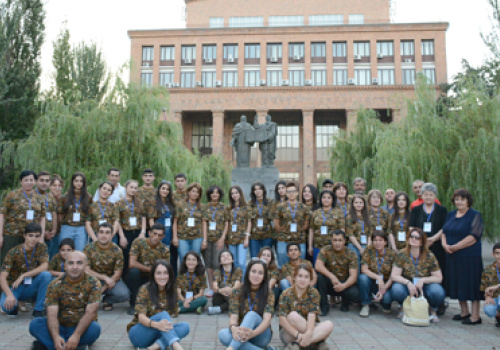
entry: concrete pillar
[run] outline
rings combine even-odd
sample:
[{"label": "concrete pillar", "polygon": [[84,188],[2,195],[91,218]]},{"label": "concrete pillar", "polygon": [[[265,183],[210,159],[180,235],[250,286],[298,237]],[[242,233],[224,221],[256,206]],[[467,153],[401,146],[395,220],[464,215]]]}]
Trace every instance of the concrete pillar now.
[{"label": "concrete pillar", "polygon": [[347,127],[347,131],[348,133],[353,132],[356,126],[357,122],[357,110],[351,109],[347,110],[346,111]]},{"label": "concrete pillar", "polygon": [[[371,77],[372,79],[378,77],[378,68],[377,49],[377,41],[375,40],[370,40],[370,50],[371,70]],[[371,86],[371,81],[369,83]]]},{"label": "concrete pillar", "polygon": [[212,154],[217,155],[221,155],[221,157],[224,157],[223,151],[224,143],[224,111],[212,111]]},{"label": "concrete pillar", "polygon": [[302,153],[303,169],[302,184],[311,183],[316,183],[316,175],[314,157],[314,149],[315,145],[314,138],[314,119],[313,121],[314,111],[312,110],[302,110],[303,120],[303,128],[302,143],[303,155]]}]

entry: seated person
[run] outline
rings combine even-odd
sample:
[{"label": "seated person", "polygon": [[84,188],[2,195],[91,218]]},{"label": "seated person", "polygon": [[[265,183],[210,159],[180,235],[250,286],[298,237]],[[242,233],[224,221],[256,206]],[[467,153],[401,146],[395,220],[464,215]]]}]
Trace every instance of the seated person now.
[{"label": "seated person", "polygon": [[54,279],[64,274],[65,270],[65,260],[68,254],[75,250],[75,245],[73,239],[69,238],[64,238],[59,245],[59,253],[55,254],[52,258],[49,263],[48,271],[52,275]]},{"label": "seated person", "polygon": [[134,347],[141,348],[148,347],[147,350],[164,350],[168,347],[173,350],[183,350],[182,346],[178,343],[189,334],[189,324],[185,322],[173,323],[171,317],[177,317],[178,311],[176,284],[174,278],[173,269],[167,261],[163,260],[157,260],[153,266],[150,275],[150,282],[141,286],[137,298],[135,305],[135,314],[134,318],[127,327],[129,338]]},{"label": "seated person", "polygon": [[482,274],[480,290],[485,293],[485,300],[484,311],[486,315],[492,318],[495,317],[496,321],[496,327],[500,327],[500,256],[500,241],[493,245],[493,256],[495,260],[492,264],[488,265],[484,270]]},{"label": "seated person", "polygon": [[314,345],[317,350],[328,350],[329,348],[325,341],[329,336],[333,330],[333,325],[331,321],[325,321],[320,323],[318,316],[320,310],[319,306],[320,298],[319,292],[315,288],[311,286],[313,271],[311,264],[301,263],[294,269],[293,275],[294,281],[293,286],[285,290],[281,295],[279,301],[279,324],[282,329],[280,336],[289,350],[297,350]]},{"label": "seated person", "polygon": [[259,252],[257,257],[263,261],[267,264],[267,276],[269,283],[269,287],[273,292],[275,296],[275,306],[276,308],[279,299],[280,293],[280,288],[278,284],[279,280],[279,274],[280,272],[276,265],[276,261],[275,256],[273,251],[270,247],[266,246],[266,247],[261,248]]},{"label": "seated person", "polygon": [[9,250],[5,257],[0,274],[0,286],[3,291],[0,302],[2,311],[12,318],[18,316],[18,301],[28,300],[36,297],[36,301],[33,313],[33,317],[45,317],[45,297],[48,286],[52,278],[49,272],[47,271],[49,258],[47,246],[43,243],[39,243],[41,238],[42,228],[38,223],[33,222],[26,225],[23,236],[25,242],[16,246]]},{"label": "seated person", "polygon": [[125,283],[121,280],[121,276],[123,268],[123,253],[120,247],[111,241],[113,237],[113,226],[107,222],[99,224],[97,235],[97,241],[90,243],[83,249],[87,257],[88,265],[86,269],[87,273],[98,278],[101,283],[101,292],[104,296],[104,311],[113,311],[113,303],[119,303],[127,301],[130,297],[130,293]]},{"label": "seated person", "polygon": [[[298,265],[304,263],[312,267],[312,264],[307,260],[301,259],[301,248],[299,244],[295,243],[289,243],[287,246],[287,254],[289,261],[284,264],[281,269],[282,280],[280,282],[280,286],[281,292],[288,288],[290,288],[293,283],[293,277],[295,269]],[[317,280],[317,276],[315,271],[313,270],[311,281],[311,287],[315,287]]]},{"label": "seated person", "polygon": [[65,268],[66,273],[50,283],[48,288],[46,301],[47,309],[47,318],[37,318],[31,321],[29,328],[30,334],[38,340],[34,342],[32,349],[42,349],[47,348],[51,350],[75,350],[77,347],[91,345],[97,340],[101,332],[101,328],[97,322],[97,313],[101,296],[101,285],[98,279],[85,273],[85,268],[87,263],[85,253],[78,251],[67,254]]},{"label": "seated person", "polygon": [[209,307],[209,315],[217,314],[228,311],[229,301],[233,288],[237,288],[241,284],[242,274],[242,270],[234,266],[234,261],[232,253],[224,249],[219,256],[219,260],[220,268],[215,271],[214,276],[213,289],[214,293],[212,301],[212,307]]},{"label": "seated person", "polygon": [[177,277],[177,288],[179,303],[180,313],[184,313],[196,311],[200,315],[203,311],[203,309],[207,303],[207,299],[204,295],[204,290],[206,286],[205,268],[199,254],[194,251],[189,251],[184,257],[180,267],[179,275]]}]

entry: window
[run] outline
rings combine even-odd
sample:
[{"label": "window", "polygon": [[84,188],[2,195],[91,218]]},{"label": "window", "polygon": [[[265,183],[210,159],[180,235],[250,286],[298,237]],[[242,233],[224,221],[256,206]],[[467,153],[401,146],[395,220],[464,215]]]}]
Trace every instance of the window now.
[{"label": "window", "polygon": [[267,85],[270,86],[281,86],[282,84],[282,71],[280,70],[268,70],[267,73]]},{"label": "window", "polygon": [[195,73],[193,72],[181,72],[181,87],[184,88],[193,88],[195,85]]},{"label": "window", "polygon": [[403,85],[414,85],[415,83],[415,69],[404,69],[402,70],[403,80]]},{"label": "window", "polygon": [[334,69],[333,72],[333,85],[347,85],[347,69]]},{"label": "window", "polygon": [[349,24],[364,24],[364,15],[362,14],[351,14],[353,15],[349,15]]},{"label": "window", "polygon": [[167,73],[160,73],[160,86],[165,86],[169,83],[173,83],[174,81],[174,74],[173,72],[169,72]]},{"label": "window", "polygon": [[212,28],[219,28],[224,27],[224,18],[222,17],[210,17],[209,20],[209,27]]},{"label": "window", "polygon": [[149,47],[143,47],[142,50],[142,60],[143,66],[152,66],[154,59],[154,47],[150,46],[152,47],[147,46]]},{"label": "window", "polygon": [[269,16],[269,27],[293,26],[300,26],[304,25],[304,17],[302,16]]},{"label": "window", "polygon": [[300,143],[299,132],[299,125],[295,123],[291,122],[283,122],[278,125],[277,145],[276,158],[277,161],[299,161],[299,147]]},{"label": "window", "polygon": [[312,85],[317,86],[325,86],[326,84],[326,70],[313,70],[311,71]]},{"label": "window", "polygon": [[354,42],[354,47],[353,45],[354,51],[354,56],[358,56],[358,55],[362,57],[370,57],[370,42]]},{"label": "window", "polygon": [[216,76],[216,72],[202,72],[202,83],[204,87],[215,87]]},{"label": "window", "polygon": [[248,87],[252,87],[259,86],[260,84],[260,70],[245,70],[244,72],[245,86]]},{"label": "window", "polygon": [[298,172],[281,172],[281,170],[279,174],[279,178],[280,182],[282,180],[286,182],[292,181],[299,182],[299,179],[300,177]]},{"label": "window", "polygon": [[393,69],[380,69],[378,70],[378,74],[379,84],[382,85],[395,85],[395,70]]},{"label": "window", "polygon": [[245,44],[245,58],[260,58],[260,44]]},{"label": "window", "polygon": [[289,46],[289,58],[295,58],[297,55],[301,60],[304,56],[304,43],[290,43]]},{"label": "window", "polygon": [[342,25],[344,21],[343,19],[343,15],[310,15],[309,18],[309,25]]},{"label": "window", "polygon": [[377,44],[377,55],[390,56],[394,56],[393,43],[392,41],[378,41]]},{"label": "window", "polygon": [[188,45],[183,45],[181,48],[181,57],[183,61],[188,60],[186,59],[194,60],[196,57],[196,47],[195,45],[191,45],[187,46]]},{"label": "window", "polygon": [[423,55],[434,55],[434,40],[422,40],[421,44],[422,54]]},{"label": "window", "polygon": [[269,59],[273,57],[278,58],[282,58],[282,44],[280,43],[274,43],[272,44],[267,44],[267,58]]},{"label": "window", "polygon": [[229,58],[237,59],[238,57],[238,45],[236,44],[224,44],[223,49],[223,58],[227,60]]},{"label": "window", "polygon": [[356,85],[370,85],[371,81],[371,70],[369,69],[356,69],[354,70],[355,76],[355,81]]},{"label": "window", "polygon": [[263,23],[264,21],[263,17],[255,16],[257,17],[230,17],[229,20],[229,27],[263,27]]},{"label": "window", "polygon": [[401,55],[404,56],[412,56],[415,54],[414,51],[414,41],[412,40],[404,40],[406,41],[401,41]]},{"label": "window", "polygon": [[290,86],[304,86],[304,78],[305,74],[304,70],[290,70],[289,73]]},{"label": "window", "polygon": [[224,87],[234,87],[238,86],[238,72],[236,71],[231,71],[229,72],[223,72],[223,81],[222,83]]},{"label": "window", "polygon": [[326,57],[326,43],[322,42],[318,43],[312,43],[311,46],[311,57],[319,57],[323,58]]},{"label": "window", "polygon": [[346,42],[334,42],[333,45],[333,57],[346,57]]},{"label": "window", "polygon": [[212,139],[213,135],[211,122],[206,121],[199,122],[192,122],[192,150],[197,149],[201,155],[208,155],[212,154]]},{"label": "window", "polygon": [[203,45],[203,60],[206,61],[211,59],[214,60],[216,59],[216,45]]},{"label": "window", "polygon": [[317,160],[320,161],[328,161],[329,159],[328,153],[330,148],[334,145],[333,137],[339,134],[339,124],[332,124],[328,122],[322,122],[316,124],[316,138]]},{"label": "window", "polygon": [[423,69],[423,73],[424,75],[427,79],[428,83],[433,84],[437,83],[436,82],[435,75],[435,69]]},{"label": "window", "polygon": [[161,49],[161,56],[160,60],[163,61],[172,60],[172,62],[175,58],[175,47],[173,46],[162,46]]},{"label": "window", "polygon": [[152,86],[153,74],[151,73],[141,73],[141,85],[145,87],[150,87]]}]

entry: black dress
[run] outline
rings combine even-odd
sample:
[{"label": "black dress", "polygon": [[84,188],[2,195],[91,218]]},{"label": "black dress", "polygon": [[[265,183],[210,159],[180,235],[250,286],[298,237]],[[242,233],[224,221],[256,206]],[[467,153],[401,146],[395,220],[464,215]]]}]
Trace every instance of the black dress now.
[{"label": "black dress", "polygon": [[[432,237],[443,228],[446,221],[447,214],[447,210],[445,207],[435,203],[434,210],[430,216],[431,228],[431,232],[426,233],[427,237]],[[447,296],[449,296],[449,291],[447,288],[448,284],[446,280],[447,276],[446,269],[447,268],[446,261],[446,254],[442,246],[441,240],[438,240],[432,245],[430,249],[433,253],[438,261],[439,266],[442,272],[443,280],[442,285],[444,288]],[[414,207],[411,212],[410,226],[422,229],[424,228],[424,223],[429,221],[428,216],[423,207],[425,203],[424,204]]]}]

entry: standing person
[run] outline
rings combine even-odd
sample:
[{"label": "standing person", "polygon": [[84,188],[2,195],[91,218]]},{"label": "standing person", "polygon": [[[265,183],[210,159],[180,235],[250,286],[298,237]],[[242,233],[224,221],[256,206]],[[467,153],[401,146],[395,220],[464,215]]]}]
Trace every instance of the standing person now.
[{"label": "standing person", "polygon": [[174,182],[176,189],[176,190],[173,194],[173,199],[177,206],[178,202],[187,200],[186,199],[186,195],[187,191],[186,192],[187,179],[185,174],[183,173],[177,173],[174,178]]},{"label": "standing person", "polygon": [[89,275],[97,277],[101,283],[101,293],[105,295],[103,309],[105,311],[113,311],[113,303],[119,303],[127,301],[130,297],[130,293],[126,285],[121,279],[123,268],[123,253],[119,246],[112,242],[113,233],[113,228],[110,223],[104,222],[98,226],[97,241],[89,244],[85,247],[84,252],[87,257],[87,261],[88,265],[86,271]]},{"label": "standing person", "polygon": [[[424,202],[422,188],[423,184],[424,186],[424,182],[425,181],[417,179],[419,180],[415,180],[412,186],[412,190],[417,197],[417,199],[411,203],[411,210],[412,210],[416,207],[422,205]],[[442,205],[441,204],[437,198],[435,198],[434,202],[440,205]]]},{"label": "standing person", "polygon": [[278,262],[279,267],[283,266],[288,260],[286,249],[288,243],[298,243],[301,249],[302,259],[306,259],[306,233],[309,227],[310,213],[308,209],[296,199],[298,198],[299,186],[294,182],[287,182],[286,187],[286,191],[288,199],[287,203],[280,206],[278,208],[274,218],[274,226],[278,236],[277,248]]},{"label": "standing person", "polygon": [[267,266],[267,276],[269,283],[269,289],[272,290],[275,296],[275,306],[279,298],[280,292],[280,288],[278,283],[279,281],[279,275],[280,271],[277,267],[274,253],[271,247],[264,247],[259,251],[258,258],[265,262]]},{"label": "standing person", "polygon": [[348,199],[349,195],[348,193],[348,189],[347,185],[343,182],[337,182],[334,186],[332,191],[334,194],[336,199],[336,203],[344,221],[344,226],[346,226],[346,222],[347,216],[349,212],[349,206],[350,202]]},{"label": "standing person", "polygon": [[[442,282],[442,274],[437,261],[433,253],[429,251],[427,244],[427,237],[421,229],[415,228],[411,228],[408,243],[406,249],[399,254],[395,260],[391,274],[391,278],[393,282],[391,289],[391,295],[394,301],[402,305],[407,296],[415,297],[424,296],[428,300],[431,312],[430,321],[433,323],[439,323],[437,312],[438,307],[443,304],[445,296],[445,292],[440,283]],[[403,318],[401,311],[398,317]]]},{"label": "standing person", "polygon": [[355,253],[351,250],[346,248],[345,243],[345,232],[337,228],[332,235],[332,244],[322,248],[318,256],[315,267],[318,274],[318,290],[320,294],[320,301],[321,315],[326,316],[329,312],[329,307],[327,295],[338,295],[342,297],[341,311],[345,312],[349,311],[349,304],[352,302],[358,302],[360,298],[359,291],[357,284],[358,268],[358,264]]},{"label": "standing person", "polygon": [[50,194],[53,195],[57,202],[59,201],[62,195],[62,191],[64,184],[64,183],[61,177],[57,174],[53,174],[50,181],[50,187],[49,185],[50,190]]},{"label": "standing person", "polygon": [[322,191],[332,191],[333,193],[334,186],[335,184],[333,180],[329,179],[325,179],[322,183]]},{"label": "standing person", "polygon": [[307,184],[302,188],[301,199],[302,203],[308,208],[311,213],[319,207],[318,200],[318,192],[315,186],[311,184]]},{"label": "standing person", "polygon": [[364,253],[364,250],[368,244],[368,237],[372,235],[373,229],[369,216],[366,202],[363,196],[356,194],[354,194],[350,206],[350,211],[347,218],[346,234],[349,238],[350,242],[347,247],[356,254],[359,267],[361,255]]},{"label": "standing person", "polygon": [[[120,170],[116,168],[110,168],[108,172],[107,178],[107,182],[111,184],[113,189],[112,193],[109,197],[109,201],[112,203],[116,203],[124,198],[126,194],[126,191],[124,187],[120,185],[119,180],[120,182]],[[93,198],[93,201],[96,202],[100,199],[99,189],[98,188]]]},{"label": "standing person", "polygon": [[204,209],[204,218],[207,231],[207,246],[202,252],[208,277],[208,290],[206,294],[207,297],[212,297],[214,292],[212,288],[214,269],[219,266],[219,256],[225,247],[225,241],[227,236],[228,226],[228,221],[226,205],[221,202],[224,196],[223,190],[218,185],[212,185],[207,191],[207,203]]},{"label": "standing person", "polygon": [[235,259],[236,267],[240,268],[244,275],[246,268],[246,260],[249,242],[249,238],[251,230],[251,213],[246,204],[242,189],[238,186],[232,186],[229,191],[230,195],[229,200],[230,205],[227,208],[227,216],[229,220],[229,225],[227,238],[228,248]]},{"label": "standing person", "polygon": [[57,253],[58,239],[56,238],[57,232],[57,202],[54,196],[48,192],[51,180],[50,175],[47,171],[42,171],[37,174],[38,176],[36,183],[35,192],[43,199],[45,206],[45,243],[47,244],[49,255],[49,259]]},{"label": "standing person", "polygon": [[42,227],[40,239],[40,243],[44,242],[46,211],[43,198],[37,194],[34,190],[37,174],[30,170],[23,170],[19,177],[21,188],[10,192],[4,199],[0,209],[0,264],[9,251],[14,247],[23,243],[23,237],[27,224],[34,222],[39,222]]},{"label": "standing person", "polygon": [[202,249],[206,249],[207,241],[206,222],[203,220],[204,216],[204,212],[201,201],[203,191],[200,184],[196,183],[192,183],[187,187],[186,200],[182,201],[176,202],[175,216],[172,229],[173,237],[172,242],[174,246],[178,247],[181,262],[188,251],[193,250],[199,254]]},{"label": "standing person", "polygon": [[409,232],[411,217],[409,196],[404,192],[398,192],[395,196],[396,205],[395,206],[395,212],[390,216],[389,221],[389,230],[394,238],[396,246],[396,250],[400,251],[402,249],[406,246],[408,232]]},{"label": "standing person", "polygon": [[[462,324],[473,325],[481,323],[480,312],[480,301],[482,297],[480,292],[481,276],[483,269],[481,239],[484,227],[480,212],[471,208],[474,202],[472,195],[467,189],[461,188],[454,191],[452,201],[457,209],[449,212],[442,230],[442,244],[446,254],[446,271],[447,275],[445,288],[449,293],[450,299],[458,299],[461,307],[461,313],[454,316],[452,320],[462,320]],[[472,315],[469,311],[467,300],[472,302]]]},{"label": "standing person", "polygon": [[242,270],[234,266],[234,259],[232,253],[226,250],[227,251],[222,251],[219,257],[220,262],[219,269],[216,270],[214,274],[213,289],[214,293],[212,303],[214,307],[209,307],[209,314],[212,315],[228,311],[229,305],[229,300],[233,289],[240,286],[243,275]]},{"label": "standing person", "polygon": [[395,204],[395,197],[396,193],[394,189],[390,188],[388,189],[387,189],[384,195],[385,201],[386,201],[386,205],[385,205],[380,208],[386,211],[391,215],[395,212],[396,209]]},{"label": "standing person", "polygon": [[219,333],[219,339],[224,346],[229,350],[237,350],[241,348],[253,350],[265,349],[270,342],[272,337],[272,333],[270,325],[275,303],[274,294],[268,289],[267,270],[267,264],[260,260],[253,260],[249,262],[242,285],[234,289],[230,300],[229,315],[229,328],[222,329]]},{"label": "standing person", "polygon": [[285,290],[280,297],[279,302],[279,324],[282,329],[282,334],[280,337],[290,350],[299,350],[313,345],[318,350],[328,350],[329,346],[326,344],[326,340],[333,330],[333,325],[331,321],[320,322],[318,316],[320,312],[320,297],[319,293],[315,288],[311,286],[314,273],[314,271],[310,265],[301,263],[294,269],[292,277],[294,281],[293,286]]},{"label": "standing person", "polygon": [[[374,189],[369,191],[368,196],[368,203],[369,207],[368,211],[372,228],[374,230],[380,231],[387,232],[389,225],[389,213],[385,210],[380,207],[382,203],[383,199],[382,193],[378,189]],[[391,249],[395,249],[395,243],[394,238],[392,234],[388,236]],[[371,244],[371,237],[369,235],[368,244]]]},{"label": "standing person", "polygon": [[[360,177],[358,177],[353,180],[352,185],[354,189],[355,194],[363,196],[365,199],[366,201],[367,199],[367,197],[365,193],[366,191],[366,180]],[[351,202],[353,197],[353,195],[351,195],[348,197],[348,201]]]},{"label": "standing person", "polygon": [[154,187],[155,175],[153,170],[149,168],[145,168],[143,172],[142,178],[143,182],[143,186],[138,188],[137,195],[142,204],[144,205],[146,201],[154,202],[154,198],[156,193],[156,188]]},{"label": "standing person", "polygon": [[81,172],[77,172],[72,175],[70,186],[68,192],[63,195],[60,200],[58,206],[58,220],[61,224],[60,241],[66,238],[72,238],[75,243],[75,249],[83,252],[83,250],[88,241],[88,236],[85,229],[85,224],[92,199],[91,195],[87,191],[87,184],[85,175]]},{"label": "standing person", "polygon": [[80,347],[93,344],[100,336],[101,328],[97,322],[97,313],[101,296],[101,286],[98,279],[85,273],[86,257],[84,253],[79,251],[75,251],[67,255],[65,268],[67,272],[50,283],[46,296],[47,318],[36,318],[30,322],[29,331],[32,336],[37,339],[34,344],[35,350],[43,346],[48,349],[67,350],[74,350]]},{"label": "standing person", "polygon": [[[271,215],[273,219],[277,212],[279,206],[283,205],[287,201],[286,190],[286,181],[281,180],[276,183],[274,193],[275,197],[272,203],[272,208]],[[278,234],[274,225],[274,218],[272,223],[273,227],[273,232],[272,236],[273,238],[273,242],[272,246],[277,252],[277,246],[276,248],[277,242]]]},{"label": "standing person", "polygon": [[493,247],[493,254],[494,262],[486,267],[482,274],[480,290],[485,293],[485,300],[484,311],[486,315],[492,318],[494,317],[496,321],[496,327],[500,328],[500,242],[496,242]]},{"label": "standing person", "polygon": [[49,258],[46,245],[40,242],[42,232],[42,228],[37,222],[32,222],[24,227],[24,243],[14,247],[9,251],[5,257],[0,274],[0,286],[3,291],[1,295],[1,309],[11,317],[17,317],[18,313],[18,301],[28,300],[32,298],[36,298],[36,302],[33,313],[33,317],[45,317],[45,295],[49,284],[51,280],[51,275],[47,271]]},{"label": "standing person", "polygon": [[263,183],[259,182],[254,182],[251,187],[251,199],[248,205],[248,207],[251,213],[251,222],[250,253],[252,258],[256,257],[261,248],[268,246],[272,246],[273,233],[272,222],[272,203],[267,198],[267,192]]},{"label": "standing person", "polygon": [[[281,271],[281,275],[280,288],[281,292],[292,286],[294,278],[294,272],[297,266],[304,264],[312,268],[312,264],[307,260],[301,259],[300,245],[293,243],[289,243],[287,246],[287,254],[290,260],[282,266]],[[311,287],[315,287],[317,280],[317,276],[315,271],[313,270],[311,280]]]},{"label": "standing person", "polygon": [[196,311],[198,315],[202,314],[204,308],[207,303],[207,299],[204,295],[204,291],[207,286],[205,274],[205,268],[199,254],[194,251],[189,251],[183,258],[177,280],[177,290],[179,302],[179,312],[182,313],[192,312]]},{"label": "standing person", "polygon": [[152,267],[150,275],[150,282],[142,286],[137,296],[134,318],[127,326],[127,330],[130,340],[134,347],[142,348],[146,347],[150,350],[164,350],[168,347],[173,350],[181,350],[183,349],[179,342],[188,335],[190,330],[187,322],[172,323],[172,318],[178,316],[177,291],[172,267],[166,260],[157,260]]},{"label": "standing person", "polygon": [[119,229],[119,221],[120,216],[117,207],[109,199],[113,192],[113,185],[107,181],[100,184],[98,192],[99,194],[99,199],[90,204],[89,213],[86,219],[85,227],[87,234],[93,242],[97,242],[97,234],[98,228],[102,223],[106,222],[112,225],[113,228],[112,233],[112,238],[114,238]]},{"label": "standing person", "polygon": [[49,264],[48,271],[53,277],[53,279],[63,275],[65,272],[65,267],[66,259],[67,255],[75,250],[74,241],[70,238],[66,238],[61,241],[59,245],[59,252],[50,259]]}]

